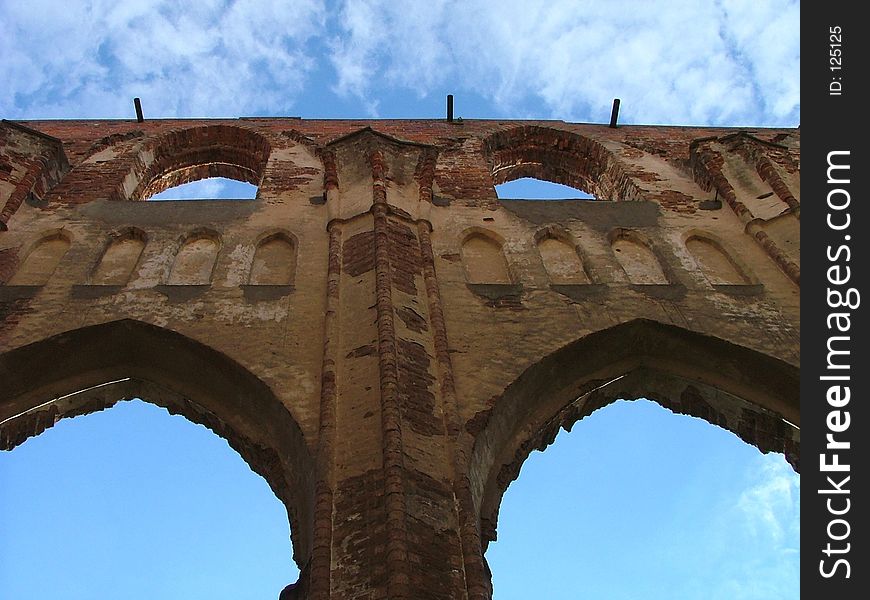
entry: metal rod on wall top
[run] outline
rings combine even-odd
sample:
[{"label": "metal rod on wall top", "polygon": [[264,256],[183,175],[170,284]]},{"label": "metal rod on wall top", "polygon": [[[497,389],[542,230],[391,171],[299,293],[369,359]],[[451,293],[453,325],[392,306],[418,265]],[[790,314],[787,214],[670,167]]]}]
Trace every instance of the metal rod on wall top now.
[{"label": "metal rod on wall top", "polygon": [[137,122],[142,123],[144,120],[141,103],[140,98],[136,97],[134,100],[134,104],[136,112]]},{"label": "metal rod on wall top", "polygon": [[616,97],[613,101],[612,113],[609,128],[617,128],[617,122],[620,104],[620,99]]},{"label": "metal rod on wall top", "polygon": [[451,94],[447,94],[447,121],[452,123],[454,114],[454,96]]}]

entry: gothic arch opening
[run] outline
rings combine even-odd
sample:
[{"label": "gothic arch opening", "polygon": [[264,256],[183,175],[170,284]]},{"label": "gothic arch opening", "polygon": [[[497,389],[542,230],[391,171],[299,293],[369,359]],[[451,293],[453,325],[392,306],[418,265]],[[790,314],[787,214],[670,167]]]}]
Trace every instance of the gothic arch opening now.
[{"label": "gothic arch opening", "polygon": [[271,151],[271,146],[266,138],[257,133],[242,127],[223,125],[210,125],[172,131],[146,144],[138,153],[134,167],[126,176],[118,193],[121,198],[133,200],[146,200],[165,190],[184,184],[210,178],[225,178],[259,186]]},{"label": "gothic arch opening", "polygon": [[599,200],[640,200],[640,194],[612,153],[599,142],[584,136],[556,129],[529,125],[497,132],[483,142],[495,186],[522,178],[532,178],[563,185],[584,192]]},{"label": "gothic arch opening", "polygon": [[589,414],[620,399],[647,398],[674,412],[698,417],[731,432],[763,452],[780,452],[797,471],[800,445],[799,367],[723,340],[652,321],[634,320],[587,336],[568,345],[528,368],[500,396],[475,440],[469,466],[472,495],[479,512],[484,545],[494,539],[500,502],[506,487],[518,476],[521,465],[534,449],[545,449],[563,428],[567,430]]},{"label": "gothic arch opening", "polygon": [[309,479],[314,470],[301,430],[291,414],[260,379],[231,358],[178,333],[137,321],[121,320],[71,331],[0,354],[0,372],[4,372],[4,384],[0,390],[0,450],[10,450],[64,418],[100,411],[126,399],[141,398],[206,427],[229,443],[254,472],[262,476],[288,511],[295,562],[302,567],[309,561],[312,531],[312,500],[302,491],[310,488]]},{"label": "gothic arch opening", "polygon": [[633,598],[666,593],[676,598],[783,598],[796,596],[799,590],[799,477],[779,454],[762,454],[726,431],[689,416],[674,414],[649,400],[618,401],[577,422],[570,432],[561,432],[544,452],[532,452],[522,467],[521,476],[509,486],[500,505],[498,539],[489,545],[486,556],[493,578],[494,599],[509,599],[536,596],[557,600],[578,598]]},{"label": "gothic arch opening", "polygon": [[[108,410],[64,420],[42,434],[9,452],[0,453],[0,476],[5,490],[0,491],[0,557],[0,578],[9,597],[105,597],[184,599],[192,597],[277,597],[278,591],[300,574],[293,564],[286,509],[265,483],[225,441],[204,428],[146,402],[137,400],[119,403]],[[42,578],[28,576],[34,564],[41,565]]]}]

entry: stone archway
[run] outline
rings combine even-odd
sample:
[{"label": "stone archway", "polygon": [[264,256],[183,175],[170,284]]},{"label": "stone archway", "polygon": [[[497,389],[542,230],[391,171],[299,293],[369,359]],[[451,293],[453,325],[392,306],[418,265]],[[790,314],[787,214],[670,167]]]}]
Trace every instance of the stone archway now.
[{"label": "stone archway", "polygon": [[585,336],[553,353],[527,369],[508,386],[492,408],[477,435],[469,464],[472,497],[479,512],[483,549],[495,536],[500,501],[509,484],[518,476],[523,462],[534,449],[542,450],[552,443],[561,428],[568,429],[590,413],[619,399],[648,398],[677,413],[692,415],[729,430],[764,452],[782,452],[797,471],[800,445],[799,368],[749,349],[673,326],[639,319]]},{"label": "stone archway", "polygon": [[584,191],[601,200],[641,200],[641,194],[611,151],[598,141],[570,132],[538,126],[523,126],[497,132],[485,140],[484,145],[487,158],[490,165],[494,185],[525,177],[529,177],[560,184]]},{"label": "stone archway", "polygon": [[[752,130],[754,162],[742,160],[746,144],[732,144],[733,131],[705,127],[605,126],[553,121],[334,121],[258,119],[34,122],[28,131],[3,123],[0,181],[10,223],[0,241],[0,414],[7,443],[22,439],[74,411],[97,410],[126,395],[139,394],[175,407],[232,440],[294,510],[297,562],[304,565],[300,598],[490,598],[480,539],[491,533],[501,493],[530,448],[547,443],[551,432],[619,396],[643,396],[725,426],[763,449],[783,451],[797,464],[797,370],[800,356],[799,241],[799,130]],[[252,202],[137,203],[163,186],[213,175],[259,180],[259,193]],[[598,201],[534,202],[498,199],[493,184],[527,175],[592,191]],[[9,286],[34,240],[61,229],[72,243],[47,279]],[[630,281],[613,251],[614,232],[629,232],[652,249],[668,282]],[[207,229],[215,244],[196,244],[210,258],[221,240],[211,277],[168,279],[180,242]],[[117,279],[91,280],[109,238],[133,228],[147,241],[136,264],[136,242],[120,255]],[[700,265],[685,242],[698,230],[710,234],[753,279],[705,276],[731,266],[713,245],[700,247]],[[739,208],[770,197],[761,180],[793,210],[760,222]],[[478,258],[497,258],[502,277],[473,284],[467,276]],[[507,266],[491,244],[463,253],[464,231],[490,231]],[[280,229],[288,238],[257,246]]]},{"label": "stone archway", "polygon": [[256,473],[262,476],[286,507],[291,524],[294,557],[301,570],[308,562],[312,532],[311,499],[306,496],[313,463],[297,423],[265,384],[238,363],[203,344],[175,332],[138,321],[125,319],[59,334],[0,355],[0,370],[4,383],[0,395],[0,449],[9,450],[62,419],[107,409],[122,400],[140,398],[209,428],[233,447]]},{"label": "stone archway", "polygon": [[210,177],[225,177],[259,186],[272,149],[270,143],[264,136],[243,128],[223,125],[212,125],[171,131],[152,140],[139,150],[133,167],[125,178],[117,195],[121,199],[143,200],[172,187]]}]

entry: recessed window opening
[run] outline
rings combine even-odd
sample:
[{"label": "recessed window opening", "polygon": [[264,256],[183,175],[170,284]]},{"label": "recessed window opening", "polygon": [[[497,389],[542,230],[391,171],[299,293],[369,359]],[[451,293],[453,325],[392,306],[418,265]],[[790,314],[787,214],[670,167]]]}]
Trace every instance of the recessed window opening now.
[{"label": "recessed window opening", "polygon": [[292,285],[294,277],[296,264],[296,256],[294,244],[290,237],[283,233],[275,233],[262,240],[257,246],[254,257],[248,282],[253,285]]},{"label": "recessed window opening", "polygon": [[552,200],[565,199],[594,199],[594,196],[580,189],[557,183],[529,177],[523,177],[494,186],[499,199],[507,199]]},{"label": "recessed window opening", "polygon": [[167,283],[171,285],[206,285],[210,283],[219,249],[219,244],[215,235],[205,231],[192,234],[184,242],[176,255]]},{"label": "recessed window opening", "polygon": [[140,230],[132,228],[119,234],[111,240],[93,271],[90,278],[90,283],[97,285],[125,285],[129,280],[138,264],[146,243],[147,236]]},{"label": "recessed window opening", "polygon": [[507,262],[502,251],[502,245],[494,239],[480,232],[474,232],[465,239],[462,245],[461,254],[467,282],[471,284],[508,284],[512,282]]},{"label": "recessed window opening", "polygon": [[554,600],[587,598],[708,598],[716,600],[790,598],[799,597],[800,478],[779,453],[765,455],[730,432],[693,417],[674,414],[649,400],[618,401],[576,423],[571,433],[561,432],[546,452],[533,452],[524,464],[519,478],[506,490],[499,513],[498,540],[489,544],[486,558],[493,574],[494,600],[515,600],[538,597]]},{"label": "recessed window opening", "polygon": [[205,200],[252,200],[256,198],[258,191],[258,187],[249,183],[222,177],[209,177],[169,188],[148,198],[149,201]]},{"label": "recessed window opening", "polygon": [[255,474],[227,442],[205,428],[156,406],[137,400],[120,403],[110,410],[64,420],[9,452],[0,452],[0,574],[4,598],[63,598],[69,600],[111,597],[138,600],[276,598],[283,587],[299,578],[292,556],[286,509],[261,476]]},{"label": "recessed window opening", "polygon": [[64,234],[56,232],[40,239],[27,255],[15,274],[8,281],[8,285],[17,285],[38,286],[46,284],[53,275],[60,262],[70,248],[70,241]]},{"label": "recessed window opening", "polygon": [[550,282],[557,285],[572,284],[588,284],[590,281],[577,251],[570,243],[551,234],[545,234],[537,242],[539,252]]},{"label": "recessed window opening", "polygon": [[632,284],[643,285],[662,285],[670,283],[657,256],[645,242],[633,232],[624,230],[616,230],[610,234],[612,249],[617,260],[622,267],[628,279]]}]

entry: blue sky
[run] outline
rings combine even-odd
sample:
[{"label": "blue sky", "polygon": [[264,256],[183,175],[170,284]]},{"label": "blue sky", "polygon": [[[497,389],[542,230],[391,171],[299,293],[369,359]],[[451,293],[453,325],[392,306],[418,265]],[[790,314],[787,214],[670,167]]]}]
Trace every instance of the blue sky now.
[{"label": "blue sky", "polygon": [[457,117],[548,118],[598,122],[608,120],[612,97],[622,98],[622,121],[640,123],[795,126],[799,121],[799,3],[780,0],[633,2],[503,0],[497,3],[479,0],[394,2],[387,0],[265,2],[204,0],[197,3],[29,0],[1,0],[0,5],[0,81],[4,81],[0,112],[6,119],[132,117],[132,97],[141,96],[146,117],[197,117],[275,115],[332,118],[443,116],[445,93],[457,94]]},{"label": "blue sky", "polygon": [[[73,118],[133,118],[132,97],[141,97],[146,117],[302,116],[308,118],[443,118],[445,94],[456,94],[456,114],[465,118],[549,118],[590,122],[607,122],[613,97],[622,98],[620,122],[646,124],[797,126],[800,120],[799,2],[775,0],[639,2],[431,0],[405,3],[376,0],[265,2],[77,2],[0,0],[0,117],[10,119]],[[645,402],[620,403],[594,414],[544,453],[533,453],[504,499],[497,540],[486,554],[493,571],[496,600],[526,598],[777,599],[798,596],[799,480],[780,455],[764,456],[729,433]],[[10,453],[0,453],[0,600],[106,598],[275,598],[280,587],[295,579],[284,509],[268,488],[221,439],[202,428],[143,403],[125,403],[109,411],[65,421]],[[188,195],[237,196],[240,188],[210,181]],[[520,183],[501,194],[538,197],[546,193]]]}]

